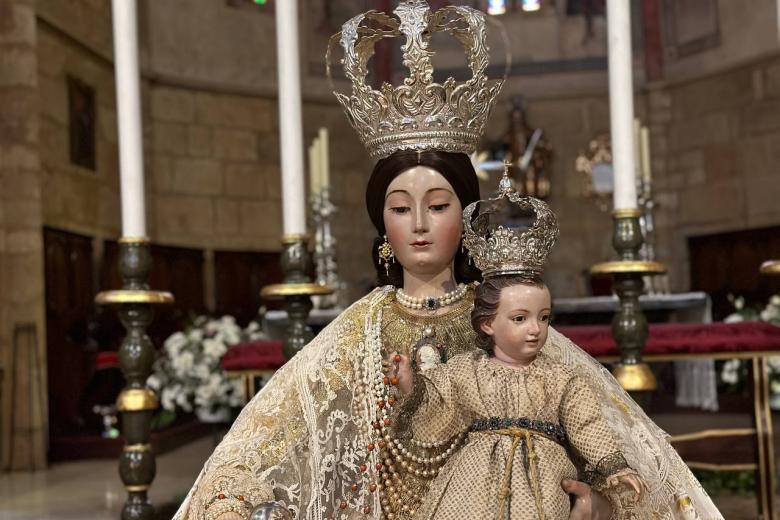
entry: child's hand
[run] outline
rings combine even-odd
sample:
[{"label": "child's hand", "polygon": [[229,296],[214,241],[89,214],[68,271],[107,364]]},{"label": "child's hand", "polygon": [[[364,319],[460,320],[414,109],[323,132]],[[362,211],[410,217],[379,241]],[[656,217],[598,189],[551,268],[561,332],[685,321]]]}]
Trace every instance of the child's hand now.
[{"label": "child's hand", "polygon": [[408,395],[412,390],[413,381],[411,365],[409,358],[394,351],[389,357],[384,364],[385,368],[385,374],[398,389],[401,395]]},{"label": "child's hand", "polygon": [[616,487],[623,486],[634,492],[634,501],[637,502],[641,499],[644,493],[645,487],[644,481],[635,473],[624,473],[607,478],[607,485],[610,487]]}]

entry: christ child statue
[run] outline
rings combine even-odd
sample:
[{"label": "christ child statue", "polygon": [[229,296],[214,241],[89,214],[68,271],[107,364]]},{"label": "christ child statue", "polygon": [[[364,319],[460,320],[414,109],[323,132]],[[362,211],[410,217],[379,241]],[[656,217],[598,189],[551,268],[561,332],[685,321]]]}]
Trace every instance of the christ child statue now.
[{"label": "christ child statue", "polygon": [[645,485],[639,475],[627,463],[588,383],[573,369],[544,354],[551,313],[551,294],[538,276],[513,274],[488,277],[476,290],[472,322],[481,352],[454,356],[448,362],[416,373],[408,357],[393,353],[387,367],[388,375],[396,379],[401,398],[398,426],[420,446],[435,446],[467,431],[465,443],[441,468],[415,517],[421,519],[454,519],[465,518],[529,520],[569,519],[571,500],[561,486],[562,481],[579,478],[575,462],[584,469],[592,486],[610,498],[613,505],[637,503],[644,493]]}]

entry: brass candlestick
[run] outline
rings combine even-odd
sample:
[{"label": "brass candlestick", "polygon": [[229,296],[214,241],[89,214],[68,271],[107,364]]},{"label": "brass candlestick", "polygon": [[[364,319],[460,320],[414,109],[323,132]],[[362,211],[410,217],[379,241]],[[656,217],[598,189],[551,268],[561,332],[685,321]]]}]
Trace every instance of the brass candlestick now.
[{"label": "brass candlestick", "polygon": [[332,293],[333,289],[316,283],[312,283],[307,273],[311,264],[311,256],[308,248],[309,236],[302,234],[292,234],[282,236],[283,250],[281,260],[282,267],[285,274],[284,283],[267,286],[261,291],[261,297],[271,299],[284,298],[288,319],[286,335],[283,345],[283,352],[289,360],[306,345],[314,337],[312,329],[308,326],[307,321],[309,313],[313,307],[311,297],[317,295],[327,295]]},{"label": "brass candlestick", "polygon": [[613,245],[618,254],[618,260],[597,264],[591,268],[591,274],[612,274],[613,284],[620,301],[620,306],[612,321],[612,333],[621,354],[621,362],[612,372],[623,388],[629,391],[649,391],[657,388],[657,382],[648,365],[642,361],[642,353],[648,334],[648,324],[638,300],[644,289],[643,277],[666,273],[666,267],[659,262],[639,260],[639,253],[643,240],[639,220],[642,211],[636,209],[619,209],[614,211]]},{"label": "brass candlestick", "polygon": [[97,304],[115,306],[121,321],[127,332],[119,351],[120,366],[127,382],[117,401],[117,407],[122,417],[122,433],[125,443],[119,463],[120,476],[128,492],[128,497],[122,509],[122,520],[152,520],[155,511],[148,498],[148,491],[156,471],[155,458],[150,445],[151,422],[153,413],[158,407],[157,395],[145,385],[154,361],[155,350],[146,330],[153,318],[153,305],[170,304],[174,301],[173,295],[167,292],[151,291],[147,283],[151,262],[150,244],[148,238],[122,238],[119,242],[119,267],[124,289],[101,292],[95,298]]}]

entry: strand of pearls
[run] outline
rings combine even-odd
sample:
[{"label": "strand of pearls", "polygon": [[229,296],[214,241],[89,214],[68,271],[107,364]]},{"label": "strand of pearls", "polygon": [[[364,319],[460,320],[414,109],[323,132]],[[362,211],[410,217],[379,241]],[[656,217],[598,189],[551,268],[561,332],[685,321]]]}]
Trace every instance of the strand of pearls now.
[{"label": "strand of pearls", "polygon": [[434,311],[445,306],[451,305],[463,299],[467,292],[467,286],[462,283],[452,291],[446,293],[439,297],[428,296],[426,297],[414,297],[409,295],[400,287],[396,292],[397,301],[403,306],[415,310],[424,310]]},{"label": "strand of pearls", "polygon": [[[353,412],[357,417],[368,412],[369,424],[361,425],[362,432],[366,437],[366,460],[358,466],[360,477],[350,488],[353,494],[349,502],[344,499],[336,506],[342,510],[355,506],[362,514],[370,514],[372,509],[366,502],[371,502],[370,496],[378,492],[379,506],[388,520],[395,520],[401,517],[413,517],[420,498],[418,491],[410,488],[404,480],[404,474],[413,475],[418,478],[431,478],[437,475],[444,463],[466,438],[465,431],[454,439],[440,442],[427,442],[411,439],[409,447],[392,436],[393,413],[396,403],[396,392],[397,378],[385,375],[383,367],[382,314],[380,310],[372,320],[366,323],[369,333],[366,341],[367,355],[362,367],[362,387],[359,393],[366,408],[354,404]],[[460,286],[452,295],[460,291],[465,295],[466,286]],[[450,298],[453,302],[464,297],[460,295],[454,299]],[[400,356],[393,361],[400,361]]]}]

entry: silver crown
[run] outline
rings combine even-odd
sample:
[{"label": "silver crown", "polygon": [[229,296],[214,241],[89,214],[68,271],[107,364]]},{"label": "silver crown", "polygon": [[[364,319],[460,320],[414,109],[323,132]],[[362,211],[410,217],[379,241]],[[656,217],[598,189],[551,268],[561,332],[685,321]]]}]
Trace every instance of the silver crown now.
[{"label": "silver crown", "polygon": [[[438,150],[471,154],[477,149],[490,112],[505,80],[489,80],[485,74],[489,61],[484,13],[465,6],[449,6],[431,12],[426,0],[402,0],[394,12],[396,18],[374,10],[357,15],[343,25],[342,30],[331,38],[326,57],[327,74],[330,79],[330,49],[337,39],[344,51],[343,66],[346,77],[353,83],[351,95],[334,92],[364,145],[373,159],[386,157],[399,150]],[[407,40],[402,47],[403,63],[409,70],[409,76],[404,79],[403,84],[395,87],[385,82],[377,91],[366,83],[368,61],[374,53],[374,45],[382,39],[402,36]],[[431,38],[434,33],[449,33],[463,45],[472,75],[467,81],[457,81],[451,77],[442,84],[433,81]]]},{"label": "silver crown", "polygon": [[[484,278],[501,275],[518,274],[541,275],[548,256],[557,238],[559,231],[556,217],[545,202],[533,197],[520,197],[516,192],[508,175],[508,169],[506,165],[504,174],[500,182],[498,194],[486,201],[479,201],[469,204],[463,211],[464,238],[463,242],[476,266],[481,271]],[[507,201],[524,210],[532,210],[535,214],[535,219],[531,227],[524,231],[517,231],[500,225],[491,230],[488,222],[490,213],[496,213],[496,209],[502,201]],[[475,220],[471,218],[478,205],[481,209]]]}]

